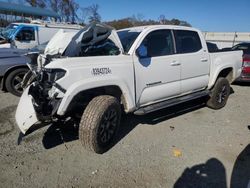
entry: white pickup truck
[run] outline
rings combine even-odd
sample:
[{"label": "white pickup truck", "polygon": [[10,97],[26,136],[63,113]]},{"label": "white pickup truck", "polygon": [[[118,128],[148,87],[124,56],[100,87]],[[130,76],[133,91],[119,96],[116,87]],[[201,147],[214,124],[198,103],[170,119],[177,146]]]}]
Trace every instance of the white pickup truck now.
[{"label": "white pickup truck", "polygon": [[125,29],[116,31],[102,24],[93,24],[83,29],[73,37],[67,40],[52,39],[45,50],[45,54],[39,56],[38,61],[39,66],[32,70],[35,74],[32,81],[25,90],[20,100],[16,113],[16,121],[21,131],[25,134],[43,122],[63,120],[71,118],[82,117],[79,126],[79,137],[84,147],[97,153],[102,153],[107,150],[119,127],[122,111],[142,115],[167,107],[200,97],[208,96],[207,105],[214,109],[219,109],[225,106],[230,93],[230,83],[240,76],[242,64],[242,51],[212,53],[208,52],[207,46],[202,34],[199,30],[187,27],[163,25],[145,26]]}]

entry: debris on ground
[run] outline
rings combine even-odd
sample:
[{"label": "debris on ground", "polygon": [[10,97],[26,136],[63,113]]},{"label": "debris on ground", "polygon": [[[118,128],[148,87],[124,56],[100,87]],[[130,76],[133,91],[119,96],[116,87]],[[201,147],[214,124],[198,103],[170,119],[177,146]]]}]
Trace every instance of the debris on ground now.
[{"label": "debris on ground", "polygon": [[98,170],[95,170],[94,172],[93,170],[91,174],[93,175],[97,174]]},{"label": "debris on ground", "polygon": [[181,157],[182,155],[182,154],[181,150],[177,149],[173,149],[173,155],[176,157]]},{"label": "debris on ground", "polygon": [[174,126],[170,126],[170,130],[172,131],[176,128]]}]

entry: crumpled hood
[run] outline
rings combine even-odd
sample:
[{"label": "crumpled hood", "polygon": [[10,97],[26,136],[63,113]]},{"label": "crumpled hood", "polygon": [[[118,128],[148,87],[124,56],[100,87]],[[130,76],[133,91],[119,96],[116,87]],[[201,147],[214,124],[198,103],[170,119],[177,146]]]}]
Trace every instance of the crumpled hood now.
[{"label": "crumpled hood", "polygon": [[63,54],[68,45],[71,41],[73,37],[77,32],[78,31],[73,32],[75,31],[66,32],[65,30],[61,29],[52,37],[52,38],[47,45],[45,49],[44,54],[54,55],[57,54]]},{"label": "crumpled hood", "polygon": [[53,37],[49,42],[45,49],[44,55],[52,55],[61,54],[65,56],[77,56],[81,47],[84,46],[93,45],[103,40],[108,39],[112,40],[117,47],[118,47],[123,54],[124,51],[121,42],[116,31],[111,27],[104,24],[98,23],[93,23],[89,25],[88,25],[78,32],[67,32],[63,30],[59,30]]}]

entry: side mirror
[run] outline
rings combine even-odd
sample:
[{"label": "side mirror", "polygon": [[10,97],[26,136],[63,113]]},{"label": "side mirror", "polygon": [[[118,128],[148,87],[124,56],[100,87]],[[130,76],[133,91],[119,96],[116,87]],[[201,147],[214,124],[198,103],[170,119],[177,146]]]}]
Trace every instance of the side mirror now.
[{"label": "side mirror", "polygon": [[148,56],[147,48],[143,45],[141,45],[137,48],[136,53],[136,55],[140,58],[147,58]]}]

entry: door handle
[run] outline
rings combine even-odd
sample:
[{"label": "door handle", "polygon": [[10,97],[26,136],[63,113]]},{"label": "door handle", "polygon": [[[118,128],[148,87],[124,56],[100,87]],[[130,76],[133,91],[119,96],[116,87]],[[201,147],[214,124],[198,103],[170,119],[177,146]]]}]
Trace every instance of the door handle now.
[{"label": "door handle", "polygon": [[203,58],[202,57],[201,62],[207,62],[209,60],[207,58]]},{"label": "door handle", "polygon": [[177,61],[174,61],[169,65],[173,66],[177,66],[181,65],[181,63]]}]

